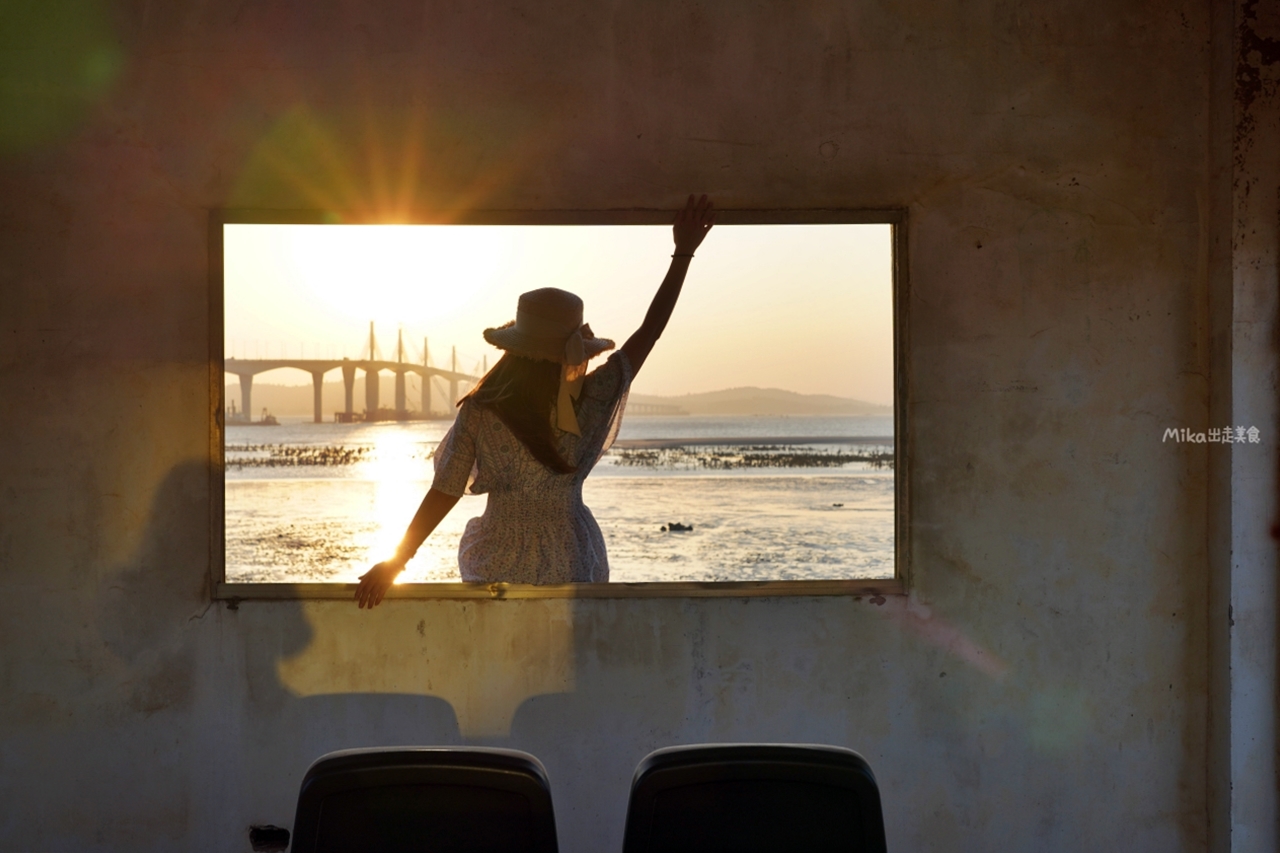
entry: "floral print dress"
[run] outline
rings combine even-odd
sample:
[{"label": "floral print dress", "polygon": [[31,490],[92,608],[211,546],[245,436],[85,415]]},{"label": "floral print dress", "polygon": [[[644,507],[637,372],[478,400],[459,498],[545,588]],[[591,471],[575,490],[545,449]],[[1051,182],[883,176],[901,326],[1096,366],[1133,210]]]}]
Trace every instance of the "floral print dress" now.
[{"label": "floral print dress", "polygon": [[625,354],[619,351],[585,378],[575,409],[581,436],[555,430],[560,456],[578,468],[573,474],[555,474],[538,461],[493,412],[467,400],[461,406],[456,421],[436,450],[434,488],[451,495],[489,494],[484,515],[469,520],[459,547],[459,568],[463,581],[547,584],[607,581],[610,573],[602,532],[582,498],[583,481],[617,436],[633,371]]}]

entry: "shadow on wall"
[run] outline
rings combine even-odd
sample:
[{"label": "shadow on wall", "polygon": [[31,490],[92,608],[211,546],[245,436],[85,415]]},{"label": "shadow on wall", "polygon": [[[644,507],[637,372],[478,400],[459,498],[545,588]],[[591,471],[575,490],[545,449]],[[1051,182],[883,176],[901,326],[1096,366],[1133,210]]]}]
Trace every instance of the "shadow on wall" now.
[{"label": "shadow on wall", "polygon": [[[261,695],[303,694],[276,713],[254,701],[264,731],[295,712],[329,715],[328,727],[342,727],[351,745],[456,743],[515,747],[542,759],[551,778],[564,850],[620,845],[631,774],[644,755],[661,746],[701,742],[817,742],[852,747],[867,756],[890,790],[918,791],[921,761],[957,782],[969,800],[956,809],[978,811],[984,791],[976,752],[1000,749],[1017,764],[1045,768],[1026,784],[1048,797],[1089,728],[1086,697],[1078,691],[1048,689],[1028,672],[1017,674],[959,627],[928,611],[846,599],[684,599],[449,601],[388,600],[371,613],[346,602],[312,602],[302,607],[313,633],[304,650],[292,645],[273,661],[268,644],[255,670],[264,682]],[[410,694],[421,691],[457,714],[457,726],[413,715]],[[277,785],[292,791],[313,753],[298,752]],[[907,799],[887,808],[896,825],[907,825]],[[281,812],[261,819],[281,823],[288,803],[280,802]]]},{"label": "shadow on wall", "polygon": [[883,699],[861,702],[864,731],[854,738],[840,709],[870,661],[851,668],[842,651],[854,645],[873,646],[880,621],[852,611],[868,605],[849,602],[823,608],[831,617],[812,622],[813,601],[576,600],[440,601],[389,600],[372,613],[345,601],[242,602],[234,610],[207,597],[208,475],[203,462],[175,466],[158,486],[137,552],[100,581],[98,625],[105,646],[118,661],[111,712],[95,736],[106,744],[90,763],[96,786],[107,792],[157,755],[167,756],[138,797],[106,796],[115,811],[109,841],[141,850],[140,829],[163,823],[152,844],[209,837],[226,847],[242,846],[250,824],[290,825],[300,779],[311,762],[330,750],[368,746],[473,744],[524,748],[543,759],[564,812],[561,829],[566,850],[605,840],[619,842],[630,776],[641,757],[658,746],[707,740],[821,741],[868,749],[888,733]]},{"label": "shadow on wall", "polygon": [[[135,754],[176,754],[149,794],[132,805],[137,825],[153,822],[156,811],[177,815],[173,838],[210,837],[241,847],[250,824],[290,825],[298,786],[309,763],[328,751],[352,747],[471,744],[522,748],[544,760],[560,807],[562,844],[567,850],[620,843],[630,774],[651,749],[680,743],[733,741],[820,742],[862,751],[882,778],[890,827],[905,826],[906,808],[891,793],[917,790],[911,771],[923,758],[972,796],[958,811],[978,810],[983,789],[977,755],[1003,750],[1005,765],[1044,768],[1023,782],[1047,795],[1068,776],[1088,770],[1067,760],[1088,736],[1089,702],[1083,694],[1049,690],[1034,673],[1013,671],[940,617],[846,599],[682,599],[451,601],[388,600],[372,613],[345,601],[242,602],[233,610],[207,596],[207,474],[203,463],[185,463],[172,469],[156,492],[138,554],[101,582],[99,625],[106,645],[128,670],[116,681],[132,741],[104,752],[99,760],[129,763]],[[119,773],[104,766],[102,785]]]},{"label": "shadow on wall", "polygon": [[207,592],[208,532],[191,520],[208,515],[208,474],[206,465],[189,461],[172,468],[155,492],[146,529],[136,555],[101,578],[97,599],[100,611],[97,623],[107,648],[130,669],[125,683],[125,704],[130,711],[148,715],[170,708],[190,708],[196,688],[196,637],[191,624],[207,615],[210,603]]},{"label": "shadow on wall", "polygon": [[[97,625],[104,645],[114,658],[110,686],[93,703],[92,748],[83,753],[85,787],[101,792],[96,800],[112,810],[111,819],[94,831],[94,839],[142,850],[211,833],[226,850],[243,847],[250,823],[290,824],[299,783],[309,763],[323,753],[342,748],[406,744],[452,744],[462,742],[452,705],[394,665],[397,646],[411,656],[403,635],[368,621],[339,631],[350,636],[352,648],[301,675],[288,665],[318,645],[308,606],[296,601],[244,602],[235,611],[208,597],[208,473],[203,461],[175,465],[155,492],[147,525],[135,556],[103,575],[99,584]],[[123,776],[133,777],[142,765],[154,766],[148,780],[130,784],[130,797],[119,796]],[[372,691],[352,690],[364,673],[378,676]],[[66,838],[31,838],[31,844],[64,843]],[[313,689],[301,692],[290,687],[288,677]],[[421,639],[423,631],[410,624],[409,637]]]}]

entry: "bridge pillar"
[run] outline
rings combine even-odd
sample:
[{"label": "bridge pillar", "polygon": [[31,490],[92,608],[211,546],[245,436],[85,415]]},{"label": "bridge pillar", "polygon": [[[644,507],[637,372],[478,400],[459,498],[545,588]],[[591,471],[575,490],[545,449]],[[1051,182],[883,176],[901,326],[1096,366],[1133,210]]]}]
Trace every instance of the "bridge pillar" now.
[{"label": "bridge pillar", "polygon": [[379,372],[373,366],[365,367],[365,379],[366,383],[365,394],[366,418],[376,418],[379,405]]},{"label": "bridge pillar", "polygon": [[423,347],[423,363],[421,397],[421,408],[424,417],[430,417],[431,413],[431,377],[429,373],[429,360],[428,339],[424,336]]},{"label": "bridge pillar", "polygon": [[396,370],[395,375],[395,409],[398,417],[402,417],[407,413],[406,398],[406,375],[404,370]]},{"label": "bridge pillar", "polygon": [[241,394],[241,406],[243,414],[251,421],[252,419],[251,394],[253,379],[253,375],[249,374],[240,374],[239,379]]},{"label": "bridge pillar", "polygon": [[456,344],[451,351],[451,372],[455,375],[450,381],[450,392],[449,396],[450,408],[450,414],[456,410],[458,393],[457,366]]},{"label": "bridge pillar", "polygon": [[353,404],[353,398],[355,375],[356,370],[355,365],[351,364],[345,360],[341,368],[344,385],[344,391],[345,413],[349,422],[354,413]]},{"label": "bridge pillar", "polygon": [[324,376],[324,371],[312,371],[313,383],[313,423],[323,423],[322,402],[322,395]]}]

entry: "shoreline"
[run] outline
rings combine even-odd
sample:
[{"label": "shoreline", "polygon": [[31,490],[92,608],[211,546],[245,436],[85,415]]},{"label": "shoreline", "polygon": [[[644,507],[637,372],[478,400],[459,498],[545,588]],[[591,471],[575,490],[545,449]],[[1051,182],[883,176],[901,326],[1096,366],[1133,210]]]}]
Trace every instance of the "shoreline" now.
[{"label": "shoreline", "polygon": [[723,446],[772,446],[838,444],[873,446],[892,446],[894,441],[892,437],[839,436],[817,437],[796,437],[753,436],[749,437],[738,437],[646,439],[615,439],[611,448],[625,450]]}]

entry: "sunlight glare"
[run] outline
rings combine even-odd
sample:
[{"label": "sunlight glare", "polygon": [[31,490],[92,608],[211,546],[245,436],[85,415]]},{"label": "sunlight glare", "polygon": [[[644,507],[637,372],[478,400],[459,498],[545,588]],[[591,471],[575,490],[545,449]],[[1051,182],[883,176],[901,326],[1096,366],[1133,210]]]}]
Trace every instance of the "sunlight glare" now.
[{"label": "sunlight glare", "polygon": [[422,446],[400,428],[387,426],[378,433],[369,459],[364,465],[364,476],[375,484],[373,513],[378,525],[377,532],[370,540],[365,563],[370,565],[390,557],[401,540],[408,522],[423,495],[422,466],[416,455]]},{"label": "sunlight glare", "polygon": [[408,317],[431,317],[434,322],[450,323],[468,302],[483,298],[495,285],[498,271],[505,266],[509,250],[486,239],[481,226],[454,226],[440,229],[398,225],[298,227],[300,233],[288,242],[290,262],[307,283],[310,293],[332,312],[352,314],[392,328]]}]

